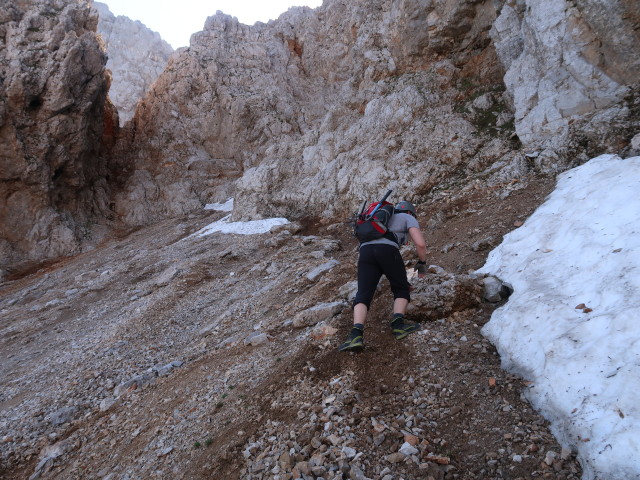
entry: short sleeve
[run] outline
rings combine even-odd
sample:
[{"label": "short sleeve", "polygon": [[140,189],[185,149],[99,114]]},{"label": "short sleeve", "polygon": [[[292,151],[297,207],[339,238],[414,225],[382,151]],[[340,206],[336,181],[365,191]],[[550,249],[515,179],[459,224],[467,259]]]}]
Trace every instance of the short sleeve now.
[{"label": "short sleeve", "polygon": [[407,215],[407,230],[412,227],[419,228],[419,224],[416,218],[411,215]]}]

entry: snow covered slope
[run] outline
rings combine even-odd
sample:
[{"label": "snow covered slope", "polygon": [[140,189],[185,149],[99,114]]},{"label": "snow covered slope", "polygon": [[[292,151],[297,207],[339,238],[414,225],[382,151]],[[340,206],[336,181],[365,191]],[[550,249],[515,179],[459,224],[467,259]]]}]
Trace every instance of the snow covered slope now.
[{"label": "snow covered slope", "polygon": [[614,155],[602,155],[561,175],[556,189],[522,227],[505,236],[503,243],[491,253],[481,272],[491,273],[512,284],[515,291],[505,306],[496,311],[482,332],[498,347],[505,368],[516,372],[533,383],[527,393],[529,400],[553,423],[553,430],[561,442],[578,451],[584,470],[584,479],[640,479],[640,408],[637,398],[640,387],[640,329],[638,325],[638,309],[640,302],[640,156],[624,159]]}]

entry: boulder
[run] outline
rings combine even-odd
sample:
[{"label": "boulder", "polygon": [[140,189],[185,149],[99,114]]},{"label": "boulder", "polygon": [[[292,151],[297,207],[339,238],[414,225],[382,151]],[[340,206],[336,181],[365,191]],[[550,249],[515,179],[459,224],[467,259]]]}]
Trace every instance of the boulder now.
[{"label": "boulder", "polygon": [[449,273],[439,267],[431,266],[424,278],[414,279],[411,284],[414,288],[411,294],[412,298],[408,311],[412,318],[424,321],[431,321],[447,317],[456,312],[478,307],[482,304],[483,292],[483,286],[482,279],[475,275]]},{"label": "boulder", "polygon": [[334,302],[318,304],[297,314],[293,320],[293,326],[297,328],[302,328],[308,326],[314,325],[320,322],[329,320],[342,311],[346,306],[344,302],[340,301],[336,301]]},{"label": "boulder", "polygon": [[483,298],[488,302],[493,303],[497,303],[508,298],[514,291],[511,285],[493,276],[488,276],[483,279],[484,291]]}]

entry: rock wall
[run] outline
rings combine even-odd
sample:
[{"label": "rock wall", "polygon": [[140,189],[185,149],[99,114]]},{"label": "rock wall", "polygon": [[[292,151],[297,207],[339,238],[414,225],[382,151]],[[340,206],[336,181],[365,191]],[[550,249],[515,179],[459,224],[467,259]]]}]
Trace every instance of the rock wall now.
[{"label": "rock wall", "polygon": [[549,171],[563,170],[576,158],[583,161],[600,153],[624,151],[633,135],[639,131],[640,65],[640,4],[633,0],[540,1],[536,0],[516,0],[505,4],[491,31],[497,51],[506,68],[505,83],[514,106],[516,131],[525,148],[531,152],[541,151],[535,162],[541,169]]},{"label": "rock wall", "polygon": [[[78,251],[85,237],[93,235],[101,217],[112,214],[129,225],[149,224],[168,216],[182,215],[234,195],[234,219],[282,216],[294,218],[309,214],[346,218],[365,201],[391,188],[394,197],[427,204],[439,191],[463,188],[484,188],[524,179],[532,172],[556,172],[604,151],[627,152],[640,127],[639,64],[637,53],[640,7],[630,0],[573,2],[568,1],[426,0],[326,0],[320,9],[293,8],[273,22],[248,26],[220,13],[208,18],[204,30],[193,35],[191,46],[174,53],[125,128],[118,134],[117,116],[105,96],[109,84],[104,49],[95,33],[97,19],[86,0],[29,0],[3,8],[0,26],[2,95],[0,105],[2,223],[1,254],[12,261],[49,258]],[[118,141],[105,160],[104,145]],[[130,51],[129,43],[115,50]]]},{"label": "rock wall", "polygon": [[310,205],[323,205],[318,214],[333,215],[357,208],[361,201],[392,187],[396,196],[420,202],[435,190],[477,181],[486,186],[525,176],[532,169],[541,173],[557,172],[603,151],[625,152],[638,128],[638,2],[514,1],[510,2],[426,0],[351,2],[328,0],[317,10],[293,9],[272,22],[248,27],[223,14],[209,18],[203,31],[193,36],[191,47],[175,56],[138,112],[129,138],[134,139],[136,171],[115,203],[122,218],[133,224],[148,223],[167,215],[181,214],[206,203],[236,196],[234,218],[241,219],[272,215],[298,216],[307,213]]},{"label": "rock wall", "polygon": [[502,98],[502,71],[487,33],[498,13],[494,2],[407,1],[395,2],[387,0],[345,2],[332,0],[315,10],[304,8],[292,9],[270,24],[243,25],[222,13],[209,18],[203,31],[193,36],[190,48],[177,53],[136,113],[131,132],[136,163],[135,173],[116,202],[118,212],[128,223],[148,223],[164,215],[179,214],[234,193],[236,200],[235,218],[252,218],[274,214],[296,216],[306,213],[309,203],[323,205],[324,215],[358,207],[364,198],[393,187],[399,196],[416,201],[436,186],[455,181],[452,176],[474,174],[505,163],[523,165],[509,138],[514,130]]},{"label": "rock wall", "polygon": [[67,0],[3,2],[0,15],[0,268],[33,260],[40,260],[78,252],[83,241],[96,233],[89,220],[107,210],[108,194],[107,163],[100,154],[101,147],[112,141],[117,118],[115,112],[106,101],[109,79],[105,72],[105,53],[95,33],[97,18],[94,12],[86,2]]},{"label": "rock wall", "polygon": [[163,71],[170,56],[173,52],[173,48],[161,38],[159,34],[149,29],[139,21],[134,21],[124,16],[114,16],[106,4],[95,2],[94,5],[99,14],[98,32],[105,41],[108,58],[106,66],[112,73],[112,81],[109,93],[110,98],[118,110],[121,125],[132,118],[138,101],[142,98],[151,85]]}]

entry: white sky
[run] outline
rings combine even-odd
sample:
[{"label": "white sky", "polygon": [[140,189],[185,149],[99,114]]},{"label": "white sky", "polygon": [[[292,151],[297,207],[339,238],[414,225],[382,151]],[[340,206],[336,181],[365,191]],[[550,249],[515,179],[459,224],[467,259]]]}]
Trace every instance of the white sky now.
[{"label": "white sky", "polygon": [[181,47],[188,46],[191,34],[202,30],[207,17],[215,14],[218,9],[227,14],[237,17],[240,22],[251,25],[258,21],[266,22],[271,19],[275,19],[293,6],[308,6],[314,8],[322,5],[322,0],[147,0],[98,0],[107,5],[113,14],[126,16],[133,20],[138,20],[150,29],[159,33],[164,40],[171,44],[174,49]]},{"label": "white sky", "polygon": [[[522,226],[505,236],[502,244],[492,252],[480,272],[491,273],[512,284],[515,290],[506,305],[497,310],[482,331],[497,347],[504,367],[534,383],[525,393],[530,401],[552,423],[552,430],[561,442],[577,451],[585,474],[583,478],[640,479],[640,323],[640,156],[623,160],[613,155],[602,155],[581,166],[561,174],[556,189]],[[577,307],[583,304],[592,312]]]}]

